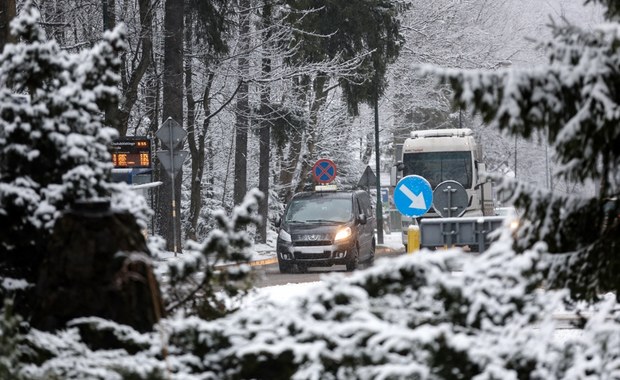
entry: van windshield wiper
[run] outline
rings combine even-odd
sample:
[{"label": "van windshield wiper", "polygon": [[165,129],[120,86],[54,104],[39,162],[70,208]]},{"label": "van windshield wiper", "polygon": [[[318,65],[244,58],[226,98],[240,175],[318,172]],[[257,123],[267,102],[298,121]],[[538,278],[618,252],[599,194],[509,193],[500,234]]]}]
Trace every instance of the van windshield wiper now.
[{"label": "van windshield wiper", "polygon": [[333,220],[321,219],[310,219],[312,220],[307,220],[304,222],[313,223],[329,223],[334,224],[341,223]]}]

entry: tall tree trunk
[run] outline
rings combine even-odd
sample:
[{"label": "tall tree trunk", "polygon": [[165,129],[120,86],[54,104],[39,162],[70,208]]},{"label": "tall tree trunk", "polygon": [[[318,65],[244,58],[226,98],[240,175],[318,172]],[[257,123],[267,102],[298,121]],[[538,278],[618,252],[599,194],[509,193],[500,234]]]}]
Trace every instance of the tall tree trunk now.
[{"label": "tall tree trunk", "polygon": [[[205,160],[205,142],[210,122],[210,93],[214,75],[212,72],[208,72],[205,88],[203,92],[202,101],[204,113],[204,118],[202,126],[202,130],[198,129],[194,120],[194,110],[196,102],[193,98],[191,85],[192,71],[191,61],[188,59],[185,78],[188,107],[188,144],[191,156],[191,169],[192,167],[190,189],[189,225],[186,232],[189,239],[198,240],[198,223],[202,207],[202,194]],[[186,34],[187,48],[191,47],[192,35],[191,28],[188,27]],[[187,15],[186,25],[191,25],[191,16]],[[208,57],[205,60],[205,68],[209,66]]]},{"label": "tall tree trunk", "polygon": [[250,19],[250,0],[239,0],[240,23],[239,38],[239,48],[238,68],[240,76],[240,88],[237,95],[236,112],[235,139],[234,198],[234,203],[239,205],[242,201],[247,191],[247,156],[248,134],[249,121],[248,116],[250,112],[248,95],[249,91],[247,79],[249,76],[249,59],[248,55],[249,45]]},{"label": "tall tree trunk", "polygon": [[[111,30],[116,26],[115,5],[115,0],[101,0],[103,23],[103,30],[106,31]],[[105,110],[105,124],[118,130],[120,136],[125,136],[127,132],[123,133],[119,130],[118,109],[118,98],[113,101],[109,102]],[[124,72],[123,68],[122,72]]]},{"label": "tall tree trunk", "polygon": [[328,78],[320,72],[313,82],[314,98],[310,108],[310,121],[308,126],[308,130],[306,142],[306,153],[304,158],[301,162],[300,180],[297,185],[296,192],[302,191],[305,185],[311,169],[316,159],[315,153],[316,141],[316,132],[319,120],[319,113],[326,101],[326,95],[324,91],[324,88]]},{"label": "tall tree trunk", "polygon": [[[106,113],[107,124],[115,127],[119,132],[119,136],[125,136],[127,133],[130,115],[132,109],[138,98],[138,88],[140,83],[152,61],[152,34],[153,10],[152,0],[138,0],[141,26],[141,34],[140,43],[142,50],[138,65],[129,75],[129,79],[124,81],[122,102],[109,108]],[[114,0],[102,0],[107,1],[110,6],[114,6]]]},{"label": "tall tree trunk", "polygon": [[10,33],[10,23],[12,19],[16,17],[16,0],[1,0],[0,3],[0,51],[1,53],[4,47],[7,43],[14,43],[15,39]]},{"label": "tall tree trunk", "polygon": [[370,132],[366,134],[366,143],[361,160],[365,167],[366,166],[370,163],[369,162],[370,158],[374,150],[374,139],[373,132]]},{"label": "tall tree trunk", "polygon": [[188,25],[185,29],[185,50],[187,53],[187,58],[185,61],[185,74],[184,78],[185,86],[185,94],[187,105],[186,129],[188,133],[187,140],[191,158],[190,207],[190,222],[185,231],[187,239],[196,240],[196,227],[198,216],[200,209],[200,193],[203,162],[201,162],[197,146],[197,141],[201,137],[196,135],[195,120],[195,111],[197,103],[193,95],[192,81],[193,73],[192,69],[193,41],[193,15],[189,12],[185,14],[185,25]]},{"label": "tall tree trunk", "polygon": [[[146,116],[150,122],[149,121],[148,132],[149,136],[153,137],[159,127],[160,99],[160,94],[161,84],[158,70],[158,63],[152,56],[151,60],[152,62],[147,71],[145,81],[145,94]],[[150,203],[153,210],[155,210],[155,204],[159,204],[158,192],[156,188],[152,188],[149,192]],[[160,171],[158,165],[153,172],[153,179],[159,181],[162,175],[167,175]],[[155,230],[155,216],[152,216],[150,223],[150,231]],[[157,138],[152,143],[152,150],[154,151],[158,150]]]},{"label": "tall tree trunk", "polygon": [[[166,0],[165,5],[164,28],[164,60],[163,83],[163,103],[162,122],[170,117],[183,126],[183,44],[184,28],[183,24],[184,6],[183,0]],[[181,234],[180,224],[178,220],[180,209],[180,201],[182,177],[182,170],[175,175],[175,200],[172,199],[172,181],[170,175],[163,175],[161,179],[163,183],[160,190],[157,213],[159,224],[159,234],[167,240],[167,249],[171,251],[180,252]],[[159,170],[164,172],[163,168]]]},{"label": "tall tree trunk", "polygon": [[104,31],[111,30],[116,26],[115,4],[115,0],[101,0],[102,6],[103,21],[103,25]]},{"label": "tall tree trunk", "polygon": [[282,187],[280,196],[284,202],[288,202],[294,193],[296,187],[295,178],[298,177],[297,172],[297,168],[301,157],[303,142],[303,131],[296,129],[292,129],[290,137],[290,143],[283,169],[281,172],[279,182]]},{"label": "tall tree trunk", "polygon": [[[270,164],[270,121],[268,120],[270,112],[270,85],[266,83],[261,88],[261,103],[262,123],[259,136],[259,147],[260,151],[259,156],[259,189],[264,195],[264,199],[260,202],[258,212],[264,222],[259,226],[259,243],[267,243],[268,208],[269,210],[269,186]],[[271,60],[268,48],[271,35],[270,26],[271,28],[272,6],[270,2],[266,1],[263,6],[263,26],[264,30],[263,37],[263,43],[267,46],[264,50],[262,62],[262,69],[263,77],[268,77],[271,72]]]},{"label": "tall tree trunk", "polygon": [[[281,199],[286,202],[291,198],[296,187],[294,180],[296,177],[296,171],[302,152],[303,132],[297,128],[290,129],[289,137],[290,141],[289,148],[280,175],[278,183],[281,185],[280,195]],[[301,105],[305,104],[307,97],[307,87],[310,80],[308,76],[303,76],[299,78],[294,78],[294,88],[296,92],[297,100],[297,104]]]}]

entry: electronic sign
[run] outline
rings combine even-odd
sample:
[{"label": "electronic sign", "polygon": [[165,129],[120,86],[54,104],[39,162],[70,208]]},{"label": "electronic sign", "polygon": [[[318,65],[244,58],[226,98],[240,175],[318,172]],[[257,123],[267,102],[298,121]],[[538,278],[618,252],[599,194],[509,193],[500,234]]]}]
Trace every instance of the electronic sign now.
[{"label": "electronic sign", "polygon": [[125,137],[115,140],[111,145],[110,151],[112,155],[112,161],[115,168],[151,168],[152,157],[151,148],[151,140],[147,137]]}]

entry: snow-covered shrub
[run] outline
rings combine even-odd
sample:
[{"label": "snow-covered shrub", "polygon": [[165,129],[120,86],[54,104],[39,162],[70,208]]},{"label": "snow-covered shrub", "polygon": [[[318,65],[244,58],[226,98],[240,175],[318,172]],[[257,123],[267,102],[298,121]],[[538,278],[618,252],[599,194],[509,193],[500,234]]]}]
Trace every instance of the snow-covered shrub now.
[{"label": "snow-covered shrub", "polygon": [[22,320],[20,316],[13,313],[13,303],[10,299],[5,299],[2,311],[0,315],[0,379],[13,379],[18,380],[21,378],[18,373],[20,365],[19,358],[20,352],[17,348],[20,344],[23,337],[20,333],[19,327]]},{"label": "snow-covered shrub", "polygon": [[[248,232],[248,228],[262,222],[257,212],[262,193],[256,189],[252,189],[241,204],[234,207],[229,219],[222,210],[214,213],[215,226],[208,234],[204,242],[200,243],[188,241],[187,248],[176,260],[167,262],[164,270],[159,272],[168,311],[182,310],[191,315],[195,314],[206,319],[218,318],[229,313],[234,306],[229,302],[231,298],[243,296],[251,285],[250,268],[247,264],[252,256],[253,239]],[[159,249],[153,245],[155,257],[162,255],[163,245]]]},{"label": "snow-covered shrub", "polygon": [[[30,379],[65,378],[113,379],[120,378],[151,379],[458,379],[591,379],[616,378],[620,370],[620,325],[613,297],[585,326],[580,335],[559,341],[551,315],[561,304],[566,292],[546,292],[539,287],[542,278],[544,243],[519,255],[512,251],[510,240],[506,235],[484,255],[477,257],[465,256],[457,250],[439,253],[423,252],[394,259],[377,260],[375,267],[351,275],[333,274],[315,286],[309,294],[287,304],[254,303],[225,317],[210,321],[194,316],[177,315],[161,321],[159,332],[144,334],[107,324],[105,328],[117,336],[118,345],[96,350],[83,343],[88,340],[76,327],[54,336],[33,331],[27,337],[30,352],[39,352],[44,346],[48,360],[32,360],[21,372]],[[456,259],[464,265],[461,272],[453,273],[450,269]],[[150,342],[149,348],[140,349],[146,341]]]},{"label": "snow-covered shrub", "polygon": [[21,42],[5,45],[0,57],[0,226],[0,276],[7,274],[34,282],[55,222],[62,212],[76,200],[112,197],[113,206],[131,210],[143,216],[146,212],[146,203],[132,195],[127,186],[112,184],[110,180],[112,165],[108,146],[117,134],[116,130],[104,126],[102,110],[118,96],[117,84],[120,78],[117,71],[121,63],[120,56],[125,48],[123,28],[105,33],[103,39],[93,47],[78,54],[70,54],[55,42],[47,40],[39,22],[40,14],[29,3],[11,24],[12,31]]}]

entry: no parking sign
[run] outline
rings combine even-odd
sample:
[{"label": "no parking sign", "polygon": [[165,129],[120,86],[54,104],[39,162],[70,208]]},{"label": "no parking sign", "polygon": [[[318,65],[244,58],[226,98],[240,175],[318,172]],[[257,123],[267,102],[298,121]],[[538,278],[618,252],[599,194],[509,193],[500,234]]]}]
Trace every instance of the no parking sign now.
[{"label": "no parking sign", "polygon": [[326,184],[331,182],[335,179],[337,172],[336,166],[334,162],[328,159],[319,159],[314,165],[312,169],[313,178],[317,183],[322,184]]}]

